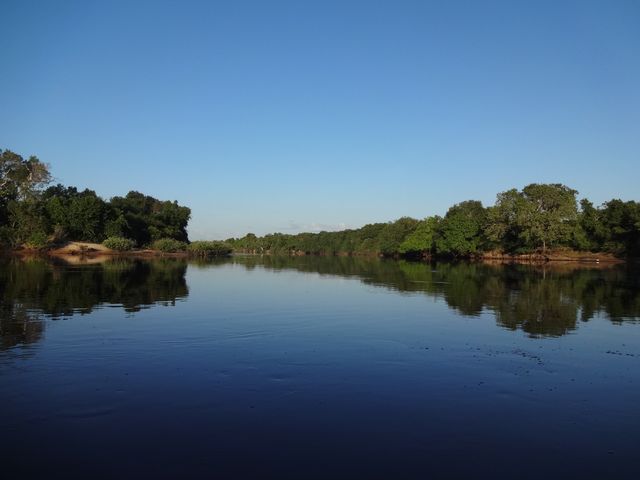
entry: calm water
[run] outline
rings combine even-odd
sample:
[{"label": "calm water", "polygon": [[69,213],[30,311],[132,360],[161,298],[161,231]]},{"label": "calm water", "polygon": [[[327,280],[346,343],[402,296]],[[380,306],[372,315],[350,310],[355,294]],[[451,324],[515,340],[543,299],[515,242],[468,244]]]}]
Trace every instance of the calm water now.
[{"label": "calm water", "polygon": [[511,267],[470,264],[427,264],[342,258],[275,258],[239,257],[218,262],[188,263],[179,260],[113,261],[95,266],[6,259],[0,262],[0,448],[4,478],[59,478],[65,475],[84,475],[88,478],[402,478],[640,478],[640,276],[629,267],[598,269]]}]

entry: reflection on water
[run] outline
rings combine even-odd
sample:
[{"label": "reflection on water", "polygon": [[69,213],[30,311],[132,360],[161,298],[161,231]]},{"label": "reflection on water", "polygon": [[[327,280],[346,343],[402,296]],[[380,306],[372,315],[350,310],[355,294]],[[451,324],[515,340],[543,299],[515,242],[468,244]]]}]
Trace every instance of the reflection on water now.
[{"label": "reflection on water", "polygon": [[559,336],[575,329],[578,321],[587,321],[600,313],[613,322],[632,321],[640,318],[640,279],[637,268],[625,265],[591,266],[581,264],[515,265],[476,263],[447,263],[427,264],[416,262],[371,260],[349,257],[238,257],[234,260],[252,269],[259,265],[275,270],[288,269],[324,274],[356,277],[365,283],[389,288],[402,292],[422,292],[431,296],[444,298],[448,306],[463,315],[476,316],[486,309],[495,313],[498,324],[509,329],[521,329],[533,336]]},{"label": "reflection on water", "polygon": [[[287,270],[355,278],[367,284],[392,289],[399,292],[421,293],[445,300],[449,307],[464,316],[476,316],[487,310],[494,313],[498,325],[513,330],[520,329],[532,336],[559,336],[575,330],[579,321],[586,322],[599,314],[613,322],[637,321],[640,317],[640,277],[632,267],[618,265],[598,268],[569,264],[537,266],[470,263],[426,263],[342,257],[278,257],[240,256],[230,259],[200,260],[190,263],[195,268],[215,268],[232,263],[250,270],[260,268],[275,271]],[[188,263],[180,259],[110,259],[99,264],[71,265],[61,260],[54,262],[39,258],[24,260],[13,258],[0,261],[0,349],[39,341],[44,327],[43,315],[54,318],[90,313],[98,305],[118,305],[128,312],[134,312],[154,304],[173,305],[178,300],[186,298],[189,292],[185,277]]]},{"label": "reflection on water", "polygon": [[18,344],[28,344],[40,340],[44,327],[43,316],[57,318],[79,314],[89,314],[97,305],[120,305],[126,312],[134,312],[154,304],[174,305],[177,300],[187,297],[188,291],[185,279],[186,263],[173,259],[165,259],[150,261],[126,259],[112,259],[99,264],[72,266],[60,260],[53,262],[40,258],[21,259],[13,258],[0,260],[0,342],[1,348],[8,348]]},{"label": "reflection on water", "polygon": [[640,441],[640,324],[640,284],[632,267],[580,268],[576,265],[508,266],[467,263],[430,264],[346,258],[239,257],[209,261],[111,259],[101,263],[6,259],[0,261],[0,447],[6,478],[91,478],[379,478],[383,479],[470,478],[480,475],[506,479],[577,478],[637,479],[637,446]]}]

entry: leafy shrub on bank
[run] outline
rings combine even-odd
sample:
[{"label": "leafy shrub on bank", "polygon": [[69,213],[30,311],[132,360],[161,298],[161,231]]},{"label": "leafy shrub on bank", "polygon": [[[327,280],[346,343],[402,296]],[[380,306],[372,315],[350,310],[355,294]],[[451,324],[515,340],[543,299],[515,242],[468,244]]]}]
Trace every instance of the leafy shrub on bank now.
[{"label": "leafy shrub on bank", "polygon": [[31,234],[25,243],[25,246],[30,249],[42,249],[48,245],[48,238],[46,234],[42,232],[36,232]]},{"label": "leafy shrub on bank", "polygon": [[162,238],[155,241],[151,244],[151,248],[165,253],[170,253],[184,251],[187,249],[187,243],[171,238]]},{"label": "leafy shrub on bank", "polygon": [[223,256],[230,255],[232,251],[232,247],[228,243],[217,241],[196,241],[188,244],[187,250],[191,255],[198,256]]},{"label": "leafy shrub on bank", "polygon": [[133,240],[122,237],[110,237],[103,241],[104,246],[110,249],[118,251],[126,251],[131,250],[135,247],[135,243]]}]

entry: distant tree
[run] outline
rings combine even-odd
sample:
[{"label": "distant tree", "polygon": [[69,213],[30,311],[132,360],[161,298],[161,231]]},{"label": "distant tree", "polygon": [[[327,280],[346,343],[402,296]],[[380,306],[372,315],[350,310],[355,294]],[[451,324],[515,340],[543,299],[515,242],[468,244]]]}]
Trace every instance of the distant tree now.
[{"label": "distant tree", "polygon": [[395,221],[388,223],[381,231],[378,238],[378,243],[380,251],[383,255],[390,256],[399,253],[401,243],[404,241],[407,236],[413,233],[419,222],[415,219],[408,217],[403,217]]},{"label": "distant tree", "polygon": [[48,232],[46,217],[42,204],[36,196],[30,196],[21,201],[13,200],[8,203],[8,223],[5,225],[9,233],[4,236],[6,242],[12,245],[19,245],[26,244],[33,247],[42,247],[46,244],[49,231]]},{"label": "distant tree", "polygon": [[105,235],[105,226],[110,219],[111,211],[107,204],[94,191],[86,189],[80,193],[75,187],[65,187],[61,185],[57,185],[47,188],[42,195],[42,200],[47,216],[49,230],[57,230],[69,239],[94,242],[101,242],[105,237],[110,235]]},{"label": "distant tree", "polygon": [[571,238],[577,217],[577,211],[576,196],[578,192],[564,185],[558,184],[531,184],[523,188],[522,193],[525,201],[521,204],[516,219],[520,232],[520,237],[525,243],[536,247],[541,246],[544,253],[548,246],[554,245],[564,241],[568,242]]},{"label": "distant tree", "polygon": [[600,212],[600,216],[603,226],[603,230],[607,232],[603,247],[604,250],[620,255],[631,256],[636,257],[640,256],[640,203],[633,201],[624,202],[618,199],[614,199],[604,204]]},{"label": "distant tree", "polygon": [[541,247],[544,253],[548,246],[574,242],[584,243],[584,237],[579,230],[576,197],[577,192],[561,184],[529,184],[521,192],[513,189],[498,194],[496,204],[487,210],[487,220],[483,231],[492,246],[497,246],[506,251],[524,251]]},{"label": "distant tree", "polygon": [[46,221],[38,197],[39,190],[50,181],[50,173],[47,165],[43,163],[36,157],[32,156],[25,160],[23,157],[9,150],[0,150],[0,242],[10,244],[18,244],[28,241],[37,247],[46,242]]},{"label": "distant tree", "polygon": [[378,239],[387,224],[383,223],[376,223],[372,224],[368,224],[358,230],[356,235],[359,252],[367,254],[376,254],[380,253],[380,249]]},{"label": "distant tree", "polygon": [[484,226],[484,235],[491,247],[498,247],[505,251],[515,251],[521,246],[519,216],[524,208],[525,199],[523,194],[516,189],[512,189],[498,194],[496,202],[494,206],[487,208],[486,215],[486,222]]},{"label": "distant tree", "polygon": [[434,235],[438,226],[440,219],[439,217],[428,217],[418,223],[414,231],[408,235],[400,245],[398,250],[401,255],[420,256],[426,253],[430,253],[433,246]]},{"label": "distant tree", "polygon": [[95,242],[101,242],[104,238],[104,227],[107,216],[107,205],[94,191],[86,190],[81,193],[71,200],[69,208],[69,235],[74,239]]},{"label": "distant tree", "polygon": [[4,200],[23,199],[27,196],[48,183],[51,179],[48,166],[40,161],[37,157],[31,156],[26,160],[22,157],[9,150],[0,150],[0,198]]},{"label": "distant tree", "polygon": [[435,247],[438,254],[452,256],[465,256],[479,251],[483,241],[482,232],[485,222],[486,212],[480,201],[465,201],[450,208],[438,228],[435,238]]},{"label": "distant tree", "polygon": [[592,203],[586,199],[580,200],[580,210],[578,216],[578,220],[574,234],[574,247],[580,250],[588,250],[595,251],[600,250],[607,236],[607,232],[602,222],[602,216],[601,211],[594,207]]},{"label": "distant tree", "polygon": [[155,240],[162,238],[170,238],[181,241],[189,241],[186,229],[191,213],[189,208],[181,206],[176,202],[162,201],[135,191],[131,191],[124,197],[113,197],[109,205],[115,210],[111,215],[112,220],[118,223],[110,223],[110,229],[114,230],[118,228],[122,229],[121,236],[135,240],[138,245],[146,245]]},{"label": "distant tree", "polygon": [[108,219],[106,222],[104,229],[104,234],[105,238],[114,237],[123,237],[127,231],[130,231],[130,228],[123,213],[111,207],[109,209]]}]

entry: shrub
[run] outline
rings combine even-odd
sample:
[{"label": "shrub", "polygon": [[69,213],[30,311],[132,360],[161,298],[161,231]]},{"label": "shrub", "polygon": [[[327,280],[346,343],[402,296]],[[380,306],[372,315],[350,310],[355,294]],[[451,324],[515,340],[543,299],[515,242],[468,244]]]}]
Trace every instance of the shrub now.
[{"label": "shrub", "polygon": [[232,251],[232,247],[226,243],[218,241],[195,241],[188,245],[187,250],[189,253],[195,256],[224,256],[229,255]]},{"label": "shrub", "polygon": [[110,249],[120,251],[127,251],[132,249],[135,247],[135,243],[133,240],[121,237],[110,237],[103,241],[104,246]]},{"label": "shrub", "polygon": [[30,235],[25,243],[25,247],[32,249],[39,249],[43,248],[48,244],[48,240],[47,235],[43,232],[35,232]]},{"label": "shrub", "polygon": [[187,244],[184,242],[170,238],[162,238],[153,242],[151,246],[152,249],[167,253],[182,251],[186,250]]}]

